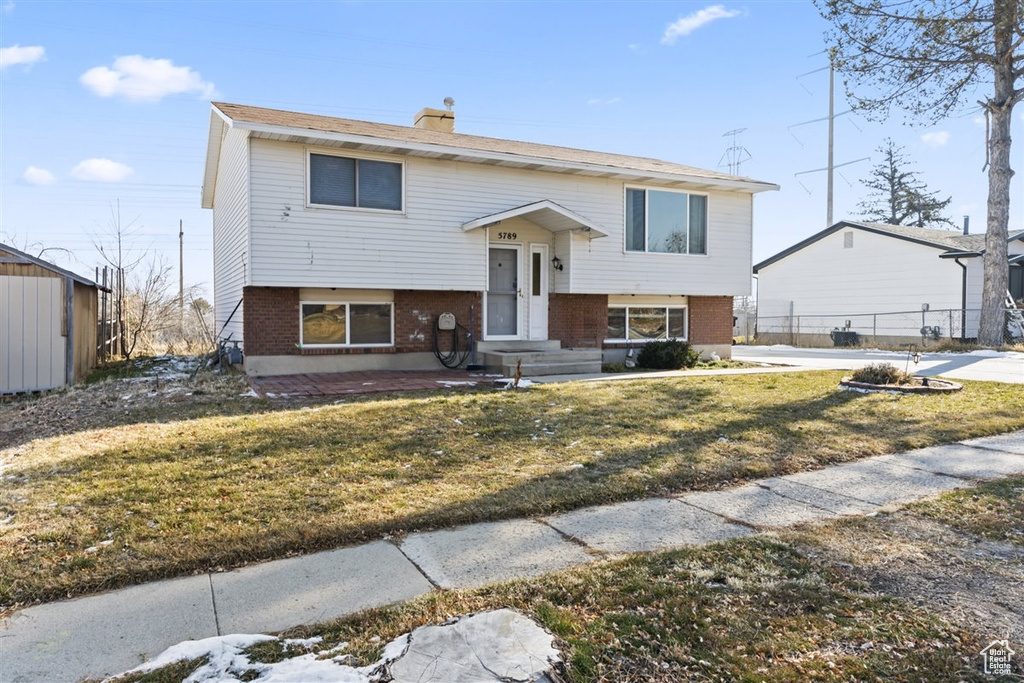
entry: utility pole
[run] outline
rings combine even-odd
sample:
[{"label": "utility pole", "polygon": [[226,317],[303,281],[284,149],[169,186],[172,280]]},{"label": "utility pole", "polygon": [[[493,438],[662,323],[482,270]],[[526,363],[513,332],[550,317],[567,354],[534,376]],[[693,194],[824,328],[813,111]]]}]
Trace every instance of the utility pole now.
[{"label": "utility pole", "polygon": [[179,309],[179,334],[183,334],[184,320],[184,298],[183,247],[183,220],[179,218]]}]

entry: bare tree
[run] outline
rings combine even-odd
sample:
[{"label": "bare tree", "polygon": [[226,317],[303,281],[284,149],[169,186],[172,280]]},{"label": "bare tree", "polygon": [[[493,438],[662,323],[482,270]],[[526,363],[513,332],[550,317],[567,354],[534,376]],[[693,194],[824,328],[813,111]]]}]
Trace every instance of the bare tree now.
[{"label": "bare tree", "polygon": [[872,191],[859,205],[868,220],[896,225],[911,225],[919,227],[941,224],[955,225],[941,213],[952,202],[952,197],[943,200],[928,192],[924,183],[917,178],[918,173],[910,169],[910,163],[902,147],[896,144],[890,137],[878,150],[884,157],[872,170],[869,178],[860,182]]},{"label": "bare tree", "polygon": [[138,217],[127,223],[122,223],[119,199],[111,209],[110,219],[102,234],[92,234],[93,244],[103,260],[114,269],[114,314],[116,319],[117,333],[120,343],[120,354],[126,358],[130,357],[128,346],[126,315],[127,310],[126,299],[127,281],[134,271],[145,259],[147,254],[137,246],[135,239],[139,228],[135,226]]},{"label": "bare tree", "polygon": [[1014,106],[1024,98],[1024,88],[1016,87],[1024,74],[1024,3],[1020,0],[814,0],[816,7],[832,26],[827,35],[835,68],[846,77],[847,92],[856,107],[869,116],[885,118],[893,105],[903,108],[912,115],[937,121],[949,115],[981,89],[988,91],[979,104],[986,117],[988,192],[982,309],[979,342],[995,347],[1003,343],[1005,322],[1003,308],[1008,283],[1007,240],[1009,234],[1011,121]]}]

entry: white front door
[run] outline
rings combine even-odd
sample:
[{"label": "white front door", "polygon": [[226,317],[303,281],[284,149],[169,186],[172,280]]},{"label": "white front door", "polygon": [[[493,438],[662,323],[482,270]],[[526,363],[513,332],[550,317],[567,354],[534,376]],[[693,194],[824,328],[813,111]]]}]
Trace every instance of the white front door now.
[{"label": "white front door", "polygon": [[522,332],[522,318],[519,304],[522,298],[520,277],[522,246],[510,244],[499,246],[491,246],[488,250],[488,284],[486,302],[486,316],[485,337],[491,339],[520,339]]},{"label": "white front door", "polygon": [[529,291],[528,300],[529,340],[548,340],[548,246],[544,244],[530,244],[530,260],[528,268],[528,281]]}]

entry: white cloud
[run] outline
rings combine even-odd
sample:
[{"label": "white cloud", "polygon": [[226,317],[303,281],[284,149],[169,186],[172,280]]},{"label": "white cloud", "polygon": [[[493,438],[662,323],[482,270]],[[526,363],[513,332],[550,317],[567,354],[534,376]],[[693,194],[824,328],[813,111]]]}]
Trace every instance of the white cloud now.
[{"label": "white cloud", "polygon": [[39,61],[45,57],[45,48],[42,46],[30,46],[22,47],[19,45],[8,47],[0,48],[0,69],[20,64],[29,65]]},{"label": "white cloud", "polygon": [[639,43],[628,44],[628,49],[634,52],[638,52],[640,51],[642,47]]},{"label": "white cloud", "polygon": [[89,69],[79,79],[82,84],[101,97],[121,96],[130,101],[157,101],[166,96],[175,94],[196,93],[202,100],[214,97],[215,85],[204,81],[198,72],[184,66],[175,66],[170,59],[152,59],[136,55],[118,57],[111,68],[103,66]]},{"label": "white cloud", "polygon": [[48,170],[33,166],[29,166],[24,172],[22,176],[25,181],[33,185],[48,185],[53,183],[56,179],[54,175]]},{"label": "white cloud", "polygon": [[8,0],[2,4],[2,9],[3,13],[8,14],[14,11],[15,5],[13,0]]},{"label": "white cloud", "polygon": [[86,159],[73,168],[71,172],[74,177],[80,180],[104,182],[117,182],[126,178],[134,172],[132,168],[124,164],[105,158]]},{"label": "white cloud", "polygon": [[930,147],[937,148],[945,146],[951,138],[951,134],[947,131],[931,131],[933,132],[924,133],[921,137],[921,141],[926,145]]},{"label": "white cloud", "polygon": [[612,105],[620,102],[622,97],[615,97],[608,99],[596,98],[592,98],[587,101],[587,105],[594,106],[601,106]]},{"label": "white cloud", "polygon": [[680,18],[666,28],[661,40],[662,44],[673,45],[679,37],[688,35],[697,29],[715,20],[735,17],[742,13],[737,10],[728,10],[721,4],[709,6],[694,13]]}]

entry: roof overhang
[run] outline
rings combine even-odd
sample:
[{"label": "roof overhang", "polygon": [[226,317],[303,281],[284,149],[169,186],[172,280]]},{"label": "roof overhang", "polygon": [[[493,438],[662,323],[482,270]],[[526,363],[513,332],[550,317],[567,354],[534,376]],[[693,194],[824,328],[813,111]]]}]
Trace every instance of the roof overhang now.
[{"label": "roof overhang", "polygon": [[69,278],[78,283],[90,287],[94,287],[102,291],[110,292],[111,290],[84,277],[37,257],[32,256],[8,245],[0,243],[0,250],[8,253],[11,257],[0,257],[0,263],[10,263],[28,265],[35,265],[53,272],[61,276]]},{"label": "roof overhang", "polygon": [[463,224],[461,228],[465,231],[492,226],[513,218],[524,218],[554,233],[566,231],[580,232],[592,238],[605,237],[609,234],[597,224],[548,199],[536,202],[481,217]]},{"label": "roof overhang", "polygon": [[[983,251],[956,250],[948,245],[922,239],[912,236],[889,231],[881,228],[853,221],[844,220],[839,222],[756,264],[752,267],[752,272],[756,274],[762,269],[773,264],[827,236],[843,229],[853,228],[941,250],[940,258],[974,257],[982,255]],[[1024,237],[1024,233],[1010,237],[1009,241]]]},{"label": "roof overhang", "polygon": [[698,190],[721,190],[754,193],[780,190],[777,184],[741,178],[718,178],[694,174],[663,172],[597,164],[580,161],[568,161],[434,143],[409,141],[334,131],[325,131],[233,119],[213,105],[211,115],[211,128],[207,154],[207,166],[203,191],[203,206],[209,209],[212,205],[213,188],[216,182],[216,169],[210,170],[211,161],[215,166],[219,157],[219,144],[225,127],[248,131],[253,137],[281,141],[339,147],[381,153],[390,153],[444,160],[475,163],[633,181],[684,183]]}]

